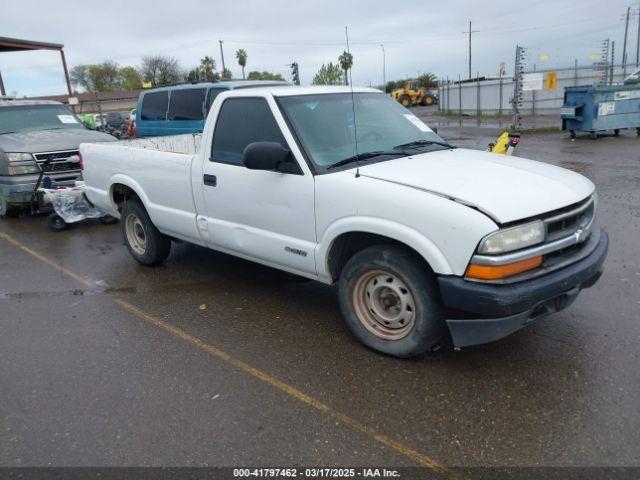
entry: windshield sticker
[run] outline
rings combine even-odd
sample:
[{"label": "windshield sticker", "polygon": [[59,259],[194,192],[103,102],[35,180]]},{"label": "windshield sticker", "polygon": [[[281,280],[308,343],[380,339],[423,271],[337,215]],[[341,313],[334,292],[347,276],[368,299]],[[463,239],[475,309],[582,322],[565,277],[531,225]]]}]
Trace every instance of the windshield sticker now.
[{"label": "windshield sticker", "polygon": [[417,117],[415,115],[411,114],[404,114],[404,117],[420,130],[424,132],[432,132],[432,129],[431,129],[423,122]]},{"label": "windshield sticker", "polygon": [[73,124],[77,123],[76,119],[71,115],[57,115],[58,118],[61,123],[68,124]]}]

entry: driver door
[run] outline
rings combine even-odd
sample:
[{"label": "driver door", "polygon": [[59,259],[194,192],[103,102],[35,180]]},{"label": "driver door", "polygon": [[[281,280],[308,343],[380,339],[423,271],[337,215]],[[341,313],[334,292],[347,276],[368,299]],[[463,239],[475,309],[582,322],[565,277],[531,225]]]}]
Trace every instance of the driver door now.
[{"label": "driver door", "polygon": [[209,160],[203,163],[203,193],[207,216],[208,243],[210,247],[291,271],[307,274],[316,275],[314,252],[316,243],[314,207],[314,179],[307,167],[297,158],[299,173],[289,173],[247,169],[243,163],[243,151],[250,143],[263,141],[278,142],[295,152],[285,137],[293,140],[279,111],[277,121],[266,97],[229,97],[222,103],[216,121]]}]

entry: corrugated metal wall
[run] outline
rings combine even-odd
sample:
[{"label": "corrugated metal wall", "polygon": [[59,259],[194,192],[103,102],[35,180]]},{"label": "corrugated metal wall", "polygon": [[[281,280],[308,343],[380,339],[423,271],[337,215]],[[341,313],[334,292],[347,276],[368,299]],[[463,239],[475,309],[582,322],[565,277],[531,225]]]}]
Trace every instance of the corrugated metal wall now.
[{"label": "corrugated metal wall", "polygon": [[[504,77],[498,80],[459,83],[452,81],[441,81],[439,87],[439,110],[454,114],[459,113],[471,115],[484,115],[509,114],[513,111],[511,103],[513,95],[514,85],[513,77]],[[564,88],[569,86],[590,85],[600,80],[598,73],[593,67],[572,67],[532,71],[525,73],[545,73],[549,71],[557,72],[558,76],[557,88],[552,91],[547,90],[525,91],[520,111],[522,115],[539,114],[558,114],[563,101]],[[613,82],[621,82],[625,76],[621,67],[615,67],[613,71]],[[634,71],[633,67],[627,66],[627,75]]]}]

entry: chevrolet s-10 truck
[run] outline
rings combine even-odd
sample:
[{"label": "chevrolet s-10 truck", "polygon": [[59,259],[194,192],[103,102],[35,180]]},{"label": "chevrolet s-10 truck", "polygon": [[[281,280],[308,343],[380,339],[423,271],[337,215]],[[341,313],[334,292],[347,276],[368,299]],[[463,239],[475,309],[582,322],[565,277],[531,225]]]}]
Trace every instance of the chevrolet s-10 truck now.
[{"label": "chevrolet s-10 truck", "polygon": [[143,265],[158,265],[169,256],[172,240],[190,242],[329,284],[338,284],[340,308],[348,328],[365,345],[392,356],[409,357],[444,346],[464,347],[494,341],[571,304],[581,289],[591,287],[601,275],[609,238],[596,222],[597,199],[593,182],[574,172],[531,160],[452,147],[413,114],[376,89],[336,87],[268,87],[220,93],[211,107],[202,136],[176,136],[80,146],[88,198],[100,209],[120,218],[125,242],[132,256]]}]

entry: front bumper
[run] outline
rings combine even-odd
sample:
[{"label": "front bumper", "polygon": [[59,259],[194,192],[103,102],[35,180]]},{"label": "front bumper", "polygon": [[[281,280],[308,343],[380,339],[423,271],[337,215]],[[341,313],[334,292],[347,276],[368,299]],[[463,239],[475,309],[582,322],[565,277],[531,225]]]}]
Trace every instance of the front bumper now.
[{"label": "front bumper", "polygon": [[[32,175],[0,176],[0,195],[6,199],[9,204],[13,205],[28,204],[32,202],[34,198],[33,194],[38,178],[38,174]],[[67,173],[58,175],[44,174],[51,178],[55,186],[65,186],[70,187],[74,186],[76,181],[81,179],[80,174],[72,174]]]},{"label": "front bumper", "polygon": [[441,276],[438,280],[444,305],[453,311],[464,312],[463,318],[448,319],[447,322],[454,345],[460,347],[489,343],[504,337],[526,326],[537,319],[568,307],[575,299],[581,289],[588,288],[597,282],[603,270],[603,265],[608,249],[608,236],[604,230],[600,230],[598,242],[589,255],[565,267],[538,277],[511,284],[495,284],[471,282],[459,277]]}]

